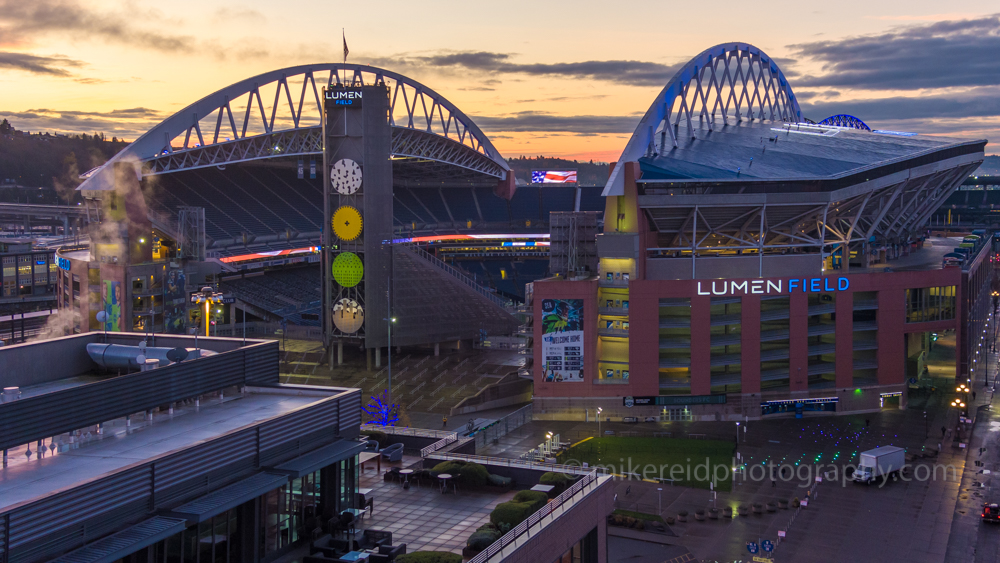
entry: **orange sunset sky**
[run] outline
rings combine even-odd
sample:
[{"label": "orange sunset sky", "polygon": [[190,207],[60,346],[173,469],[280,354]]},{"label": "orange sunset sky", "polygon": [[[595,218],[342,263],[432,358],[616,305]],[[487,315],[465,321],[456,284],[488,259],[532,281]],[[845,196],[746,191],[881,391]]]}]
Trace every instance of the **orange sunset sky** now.
[{"label": "orange sunset sky", "polygon": [[[101,132],[132,140],[157,122],[203,96],[239,80],[270,69],[342,59],[341,28],[345,28],[352,62],[380,66],[410,76],[444,95],[475,120],[505,156],[540,155],[615,161],[639,118],[678,66],[709,46],[730,41],[751,42],[775,58],[786,73],[807,117],[818,121],[833,113],[852,113],[877,128],[987,139],[1000,136],[1000,22],[995,1],[847,1],[824,3],[779,0],[759,2],[540,2],[510,1],[501,3],[428,1],[339,2],[245,0],[238,3],[185,0],[162,2],[103,0],[0,0],[0,115],[22,131]],[[986,153],[1000,152],[990,143]]]}]

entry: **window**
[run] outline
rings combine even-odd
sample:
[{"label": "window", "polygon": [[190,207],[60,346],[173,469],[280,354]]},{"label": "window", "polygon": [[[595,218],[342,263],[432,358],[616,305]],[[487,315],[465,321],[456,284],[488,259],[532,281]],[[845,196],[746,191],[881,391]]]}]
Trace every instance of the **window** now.
[{"label": "window", "polygon": [[906,322],[910,323],[917,322],[928,322],[955,319],[956,309],[956,286],[944,286],[942,287],[914,288],[906,290]]}]

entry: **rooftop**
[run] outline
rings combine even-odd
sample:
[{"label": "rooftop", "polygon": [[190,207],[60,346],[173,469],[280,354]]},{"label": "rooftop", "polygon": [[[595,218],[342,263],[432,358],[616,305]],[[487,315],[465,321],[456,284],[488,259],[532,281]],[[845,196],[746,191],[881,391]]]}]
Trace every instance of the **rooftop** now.
[{"label": "rooftop", "polygon": [[338,388],[318,389],[307,396],[299,396],[279,388],[248,388],[247,394],[221,397],[218,393],[197,405],[193,402],[175,408],[172,414],[167,410],[156,411],[149,421],[141,414],[117,419],[104,424],[102,429],[92,426],[77,432],[62,434],[44,441],[46,449],[40,458],[37,452],[37,444],[31,444],[32,455],[27,457],[25,450],[10,451],[10,466],[0,470],[0,510],[19,503],[31,501],[120,469],[161,456],[292,411],[344,391]]},{"label": "rooftop", "polygon": [[678,146],[663,154],[640,159],[644,180],[710,180],[714,181],[793,180],[832,179],[922,157],[932,162],[960,154],[982,152],[985,142],[891,131],[866,131],[849,128],[803,124],[788,124],[761,120],[732,122],[725,126],[717,120],[713,123],[695,124],[692,130],[684,124],[679,125],[677,134]]}]

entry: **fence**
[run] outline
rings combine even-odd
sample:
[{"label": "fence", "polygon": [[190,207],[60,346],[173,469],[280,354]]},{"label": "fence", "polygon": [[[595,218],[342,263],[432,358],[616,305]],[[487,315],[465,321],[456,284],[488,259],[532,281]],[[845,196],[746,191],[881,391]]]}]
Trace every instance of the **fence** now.
[{"label": "fence", "polygon": [[545,472],[558,472],[576,475],[586,475],[595,471],[601,474],[607,474],[606,469],[595,467],[586,468],[579,466],[537,462],[528,460],[453,453],[429,453],[425,458],[437,461],[445,461],[460,460],[485,465],[533,470]]},{"label": "fence", "polygon": [[421,449],[421,457],[425,458],[430,454],[445,447],[446,446],[456,442],[458,440],[457,433],[450,433],[452,434],[426,447]]},{"label": "fence", "polygon": [[533,527],[542,525],[543,519],[550,516],[554,518],[564,513],[573,505],[595,489],[598,485],[598,471],[591,471],[572,486],[512,529],[486,549],[471,559],[469,563],[487,563],[499,555],[498,561],[511,554],[503,554],[504,550],[509,547],[517,548],[519,542],[524,536],[531,537],[530,532]]},{"label": "fence", "polygon": [[484,448],[491,443],[495,443],[502,437],[514,430],[532,421],[532,406],[528,405],[480,429],[474,434],[476,450],[477,452]]},{"label": "fence", "polygon": [[361,425],[361,432],[371,432],[376,431],[391,435],[424,437],[429,438],[445,438],[456,434],[454,432],[408,427],[404,427],[386,426],[370,424],[365,424]]}]

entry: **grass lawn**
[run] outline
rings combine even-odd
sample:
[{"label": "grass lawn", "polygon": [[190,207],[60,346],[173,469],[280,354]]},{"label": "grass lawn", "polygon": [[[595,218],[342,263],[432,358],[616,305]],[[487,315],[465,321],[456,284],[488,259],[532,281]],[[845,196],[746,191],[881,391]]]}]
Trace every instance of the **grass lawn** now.
[{"label": "grass lawn", "polygon": [[708,489],[711,481],[716,480],[716,490],[729,491],[732,483],[733,443],[727,441],[637,437],[610,437],[606,436],[586,440],[575,445],[559,456],[559,463],[580,464],[585,462],[592,466],[602,466],[617,474],[633,473],[644,479],[653,480],[660,478],[673,480],[674,484]]}]

